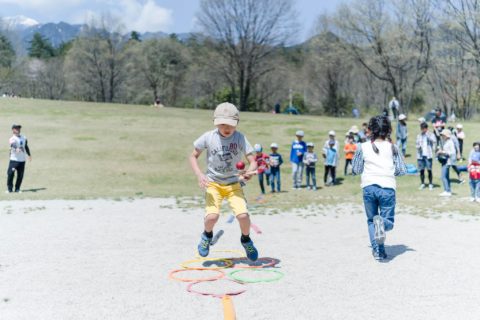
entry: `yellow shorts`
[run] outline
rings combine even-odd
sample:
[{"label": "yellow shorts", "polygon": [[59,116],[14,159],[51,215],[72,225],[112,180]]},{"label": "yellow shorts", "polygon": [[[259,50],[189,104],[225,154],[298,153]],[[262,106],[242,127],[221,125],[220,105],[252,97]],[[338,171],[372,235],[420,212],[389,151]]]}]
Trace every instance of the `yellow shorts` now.
[{"label": "yellow shorts", "polygon": [[226,198],[229,203],[230,207],[234,213],[235,217],[241,214],[248,213],[246,200],[240,183],[237,183],[229,185],[222,185],[215,182],[210,182],[206,190],[206,215],[213,214],[219,214],[221,205],[223,200]]}]

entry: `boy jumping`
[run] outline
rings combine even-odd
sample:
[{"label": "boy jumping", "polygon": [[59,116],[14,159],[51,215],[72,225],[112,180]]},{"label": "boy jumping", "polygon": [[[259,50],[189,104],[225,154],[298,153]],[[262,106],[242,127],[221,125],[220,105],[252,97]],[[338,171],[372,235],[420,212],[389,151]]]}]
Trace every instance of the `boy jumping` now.
[{"label": "boy jumping", "polygon": [[[194,142],[194,149],[189,159],[192,168],[197,177],[199,185],[202,189],[206,189],[206,213],[204,221],[204,231],[197,249],[201,257],[206,257],[209,253],[209,249],[213,236],[213,229],[219,218],[220,208],[223,199],[227,199],[231,208],[239,222],[241,231],[241,243],[245,250],[248,260],[255,261],[258,257],[258,252],[249,236],[250,230],[250,220],[244,194],[239,180],[248,181],[257,169],[257,165],[252,147],[244,135],[235,130],[239,120],[239,112],[233,104],[227,103],[219,104],[214,113],[214,125],[218,128],[205,133]],[[205,149],[207,153],[207,171],[206,175],[201,171],[197,160]],[[243,159],[245,155],[250,165],[246,172],[238,172],[235,165]]]}]

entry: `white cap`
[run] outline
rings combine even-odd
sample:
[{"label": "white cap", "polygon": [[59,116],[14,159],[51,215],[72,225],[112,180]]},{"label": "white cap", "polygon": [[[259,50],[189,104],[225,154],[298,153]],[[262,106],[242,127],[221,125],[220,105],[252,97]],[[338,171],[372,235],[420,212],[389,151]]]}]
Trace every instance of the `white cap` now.
[{"label": "white cap", "polygon": [[335,136],[336,135],[335,131],[332,130],[328,132],[328,135],[331,136]]},{"label": "white cap", "polygon": [[400,120],[404,120],[408,117],[404,114],[400,114],[398,118]]},{"label": "white cap", "polygon": [[456,125],[456,128],[459,129],[463,129],[463,125],[459,123],[459,124]]},{"label": "white cap", "polygon": [[449,138],[450,138],[452,133],[451,132],[449,129],[444,129],[443,131],[442,129],[441,135],[443,135]]},{"label": "white cap", "polygon": [[239,112],[235,105],[231,104],[232,103],[224,102],[226,103],[222,103],[217,106],[214,112],[214,125],[219,125],[224,124],[233,126],[237,126],[237,125],[239,121]]},{"label": "white cap", "polygon": [[351,127],[349,131],[350,133],[354,133],[355,134],[359,133],[359,130],[357,126],[355,125]]},{"label": "white cap", "polygon": [[304,131],[303,130],[300,130],[296,131],[296,136],[304,137]]},{"label": "white cap", "polygon": [[278,144],[277,143],[273,143],[269,146],[272,148],[278,148]]},{"label": "white cap", "polygon": [[254,146],[254,150],[257,152],[261,152],[262,150],[262,146],[259,144],[255,144]]},{"label": "white cap", "polygon": [[418,118],[418,120],[421,124],[422,123],[426,122],[426,119],[423,117],[419,117],[421,118]]},{"label": "white cap", "polygon": [[305,145],[307,145],[307,147],[314,147],[314,143],[313,142],[309,142]]}]

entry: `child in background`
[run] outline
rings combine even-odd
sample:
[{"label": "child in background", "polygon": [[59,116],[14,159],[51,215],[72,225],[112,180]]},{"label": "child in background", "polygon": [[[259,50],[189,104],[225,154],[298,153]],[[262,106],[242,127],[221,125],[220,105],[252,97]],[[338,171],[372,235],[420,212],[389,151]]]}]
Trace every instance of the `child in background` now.
[{"label": "child in background", "polygon": [[401,150],[404,157],[406,156],[407,141],[408,137],[408,133],[406,119],[407,119],[406,115],[402,114],[401,113],[398,117],[397,129],[396,133],[397,141],[397,145],[400,150]]},{"label": "child in background", "polygon": [[406,171],[406,167],[403,158],[395,145],[391,143],[390,137],[392,130],[391,122],[387,116],[377,116],[370,119],[368,129],[370,136],[370,140],[359,145],[353,161],[353,175],[361,174],[361,186],[363,190],[363,197],[366,215],[370,241],[374,258],[378,261],[386,260],[387,256],[384,244],[386,236],[386,231],[392,230],[394,226],[394,222],[396,199],[396,183],[395,176],[405,175]]},{"label": "child in background", "polygon": [[480,200],[480,142],[476,142],[473,144],[473,148],[470,153],[468,163],[468,169],[470,178],[471,200],[473,202],[477,201],[478,203]]},{"label": "child in background", "polygon": [[428,124],[425,122],[420,122],[420,128],[421,132],[417,135],[416,142],[416,151],[418,169],[420,173],[420,177],[421,183],[419,190],[425,189],[425,169],[427,170],[429,185],[429,191],[433,190],[433,177],[432,170],[434,151],[434,146],[436,142],[436,136],[428,130]]},{"label": "child in background", "polygon": [[344,148],[345,156],[345,164],[344,175],[346,176],[348,173],[348,165],[352,165],[352,161],[357,148],[357,146],[354,142],[354,137],[350,134],[347,139],[347,142]]},{"label": "child in background", "polygon": [[281,182],[280,167],[283,163],[283,159],[281,155],[277,152],[278,150],[278,144],[276,143],[272,143],[270,147],[271,147],[271,154],[269,155],[270,159],[270,176],[271,192],[274,193],[275,191],[275,180],[276,182],[277,188],[277,192],[281,192]]},{"label": "child in background", "polygon": [[[258,252],[250,238],[250,230],[251,224],[243,191],[239,180],[247,181],[252,177],[251,173],[258,168],[253,153],[253,149],[245,136],[236,130],[239,120],[239,110],[231,103],[222,103],[214,110],[214,124],[217,128],[204,134],[194,142],[194,149],[189,159],[192,168],[197,177],[199,186],[206,191],[205,197],[206,201],[206,212],[204,220],[204,231],[201,236],[201,240],[198,246],[198,252],[200,256],[205,257],[209,255],[209,249],[213,236],[213,229],[219,218],[220,208],[223,200],[227,199],[239,223],[241,231],[241,243],[245,250],[248,259],[255,261],[258,257]],[[207,174],[203,173],[198,164],[198,158],[204,150],[207,154]],[[245,156],[250,164],[247,171],[239,176],[239,172],[235,167],[236,163],[241,162]]]},{"label": "child in background", "polygon": [[270,183],[269,178],[270,174],[269,163],[269,156],[261,151],[263,151],[263,147],[259,144],[255,144],[254,149],[256,153],[255,158],[255,160],[257,164],[258,169],[257,170],[258,179],[262,194],[265,194],[264,178],[266,177],[267,185],[267,187]]},{"label": "child in background", "polygon": [[[317,190],[316,177],[316,164],[318,160],[317,154],[314,151],[314,145],[312,142],[308,142],[310,143],[307,143],[307,152],[305,153],[303,162],[305,163],[306,169],[306,181],[307,189],[310,190]],[[310,177],[312,181],[312,185],[310,185]]]},{"label": "child in background", "polygon": [[[338,152],[336,147],[335,149],[335,141],[331,140],[329,142],[329,148],[324,152],[326,152],[325,159],[325,166],[324,183],[326,186],[335,185],[336,183],[336,168],[338,161]],[[328,183],[328,178],[329,174],[331,177],[331,181],[332,182]]]},{"label": "child in background", "polygon": [[296,140],[292,142],[290,157],[292,168],[293,189],[296,190],[300,189],[302,180],[304,167],[303,158],[304,153],[307,151],[306,144],[303,140],[304,136],[304,132],[301,130],[296,131]]},{"label": "child in background", "polygon": [[457,124],[456,126],[456,130],[455,134],[458,140],[459,145],[460,159],[461,160],[463,161],[464,160],[463,155],[463,145],[465,137],[465,133],[463,130],[463,125],[461,124]]}]

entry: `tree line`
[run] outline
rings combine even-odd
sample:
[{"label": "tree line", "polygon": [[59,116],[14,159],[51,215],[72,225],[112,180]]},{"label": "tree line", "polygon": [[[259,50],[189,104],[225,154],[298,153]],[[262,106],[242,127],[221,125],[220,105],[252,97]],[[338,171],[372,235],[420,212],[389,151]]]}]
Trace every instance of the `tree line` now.
[{"label": "tree line", "polygon": [[289,103],[289,92],[294,105],[303,113],[349,116],[354,106],[366,114],[381,111],[393,96],[399,99],[404,113],[428,111],[438,106],[448,114],[467,119],[471,118],[479,111],[480,70],[480,0],[354,0],[338,6],[334,12],[320,15],[310,38],[299,45],[299,23],[293,0],[201,0],[197,20],[202,31],[182,41],[174,33],[169,38],[144,40],[134,30],[126,40],[120,21],[107,16],[87,22],[78,38],[54,48],[48,39],[36,33],[30,42],[27,57],[17,55],[5,33],[0,33],[0,92],[11,92],[26,97],[87,101],[150,104],[158,98],[164,105],[189,108],[212,108],[221,101],[231,101],[245,111],[270,111],[277,102],[285,108]]}]

